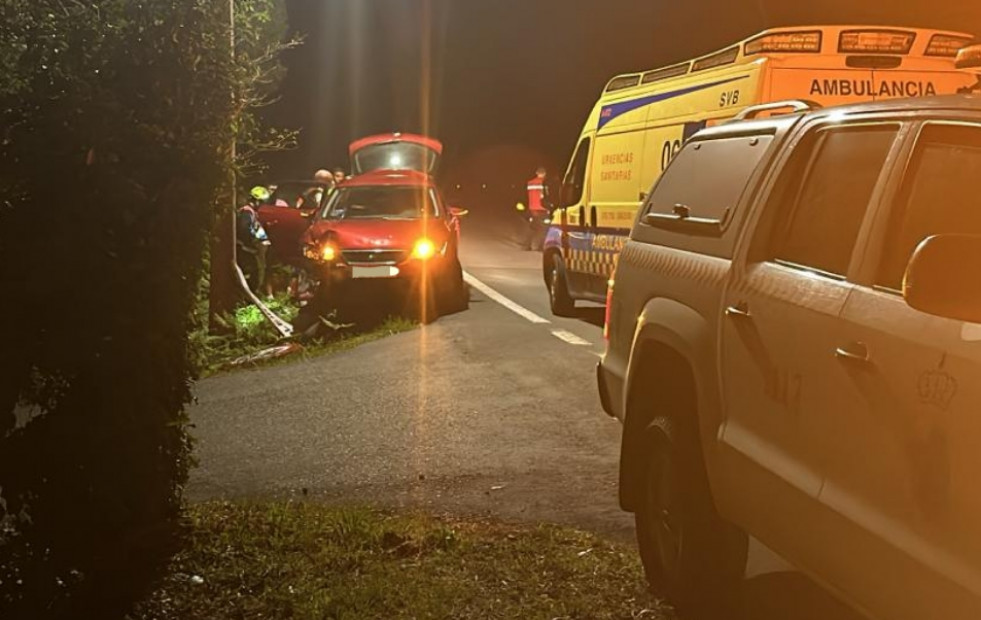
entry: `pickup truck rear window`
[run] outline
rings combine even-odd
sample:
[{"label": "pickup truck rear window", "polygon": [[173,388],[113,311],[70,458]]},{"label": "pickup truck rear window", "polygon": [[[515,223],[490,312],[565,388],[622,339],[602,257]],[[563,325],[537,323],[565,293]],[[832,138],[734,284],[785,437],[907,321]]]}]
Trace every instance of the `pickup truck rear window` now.
[{"label": "pickup truck rear window", "polygon": [[752,175],[767,152],[773,140],[773,135],[756,135],[723,138],[691,142],[682,149],[660,179],[649,198],[645,213],[667,218],[688,219],[705,222],[717,222],[720,233],[731,219]]}]

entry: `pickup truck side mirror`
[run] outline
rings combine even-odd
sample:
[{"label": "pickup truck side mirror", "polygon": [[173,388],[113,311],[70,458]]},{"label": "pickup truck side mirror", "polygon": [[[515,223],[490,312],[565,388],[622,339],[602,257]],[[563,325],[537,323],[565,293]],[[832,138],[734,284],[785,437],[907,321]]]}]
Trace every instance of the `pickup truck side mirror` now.
[{"label": "pickup truck side mirror", "polygon": [[470,212],[467,210],[459,207],[451,206],[448,209],[451,216],[455,218],[460,218],[465,216]]},{"label": "pickup truck side mirror", "polygon": [[975,323],[981,323],[981,289],[977,282],[978,273],[981,273],[981,236],[960,234],[944,234],[926,238],[915,250],[906,271],[903,286],[903,296],[909,306],[932,315]]}]

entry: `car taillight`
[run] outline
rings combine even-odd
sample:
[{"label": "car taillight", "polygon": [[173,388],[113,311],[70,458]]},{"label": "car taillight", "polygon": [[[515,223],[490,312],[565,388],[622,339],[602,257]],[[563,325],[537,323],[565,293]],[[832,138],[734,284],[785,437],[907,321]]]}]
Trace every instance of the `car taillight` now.
[{"label": "car taillight", "polygon": [[608,286],[606,298],[606,303],[604,325],[603,335],[605,340],[609,341],[609,333],[611,317],[612,303],[615,279],[612,275],[608,282]]}]

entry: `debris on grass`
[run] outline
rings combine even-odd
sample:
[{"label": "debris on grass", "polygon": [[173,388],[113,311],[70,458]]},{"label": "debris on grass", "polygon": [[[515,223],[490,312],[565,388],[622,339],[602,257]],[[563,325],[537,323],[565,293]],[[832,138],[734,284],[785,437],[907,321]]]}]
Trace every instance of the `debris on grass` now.
[{"label": "debris on grass", "polygon": [[285,357],[289,355],[303,351],[303,346],[297,343],[288,343],[267,348],[254,353],[245,355],[235,359],[227,365],[233,367],[256,364],[278,358]]}]

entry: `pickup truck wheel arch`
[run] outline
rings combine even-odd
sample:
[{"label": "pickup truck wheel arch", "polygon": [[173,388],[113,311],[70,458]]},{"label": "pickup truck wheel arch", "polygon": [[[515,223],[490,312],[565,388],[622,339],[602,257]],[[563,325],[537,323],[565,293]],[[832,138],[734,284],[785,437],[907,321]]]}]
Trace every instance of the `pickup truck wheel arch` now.
[{"label": "pickup truck wheel arch", "polygon": [[[633,512],[638,508],[642,492],[643,475],[646,467],[645,443],[648,426],[658,417],[674,418],[691,416],[690,422],[697,424],[697,395],[694,375],[688,361],[679,353],[667,345],[657,342],[642,343],[640,351],[635,351],[631,361],[632,375],[645,377],[650,380],[632,381],[627,397],[620,457],[619,503],[624,511]],[[667,407],[657,407],[657,401],[667,402]]]}]

